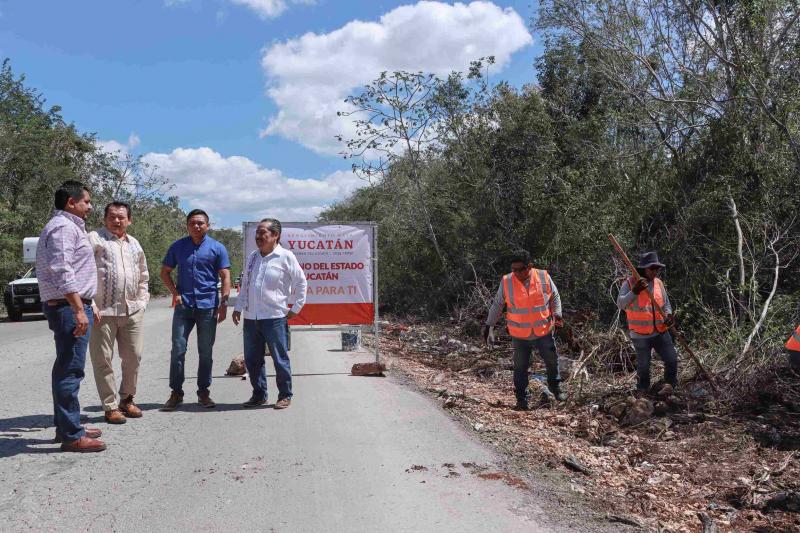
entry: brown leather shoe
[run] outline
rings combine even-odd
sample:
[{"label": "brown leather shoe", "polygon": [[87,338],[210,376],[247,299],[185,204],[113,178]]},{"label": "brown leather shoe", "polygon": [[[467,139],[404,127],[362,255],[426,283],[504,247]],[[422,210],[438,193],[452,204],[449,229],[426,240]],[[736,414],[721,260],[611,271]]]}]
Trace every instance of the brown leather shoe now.
[{"label": "brown leather shoe", "polygon": [[104,416],[106,422],[110,424],[124,424],[127,420],[124,414],[118,409],[114,409],[109,411],[105,411]]},{"label": "brown leather shoe", "polygon": [[210,393],[207,389],[202,391],[198,391],[198,403],[202,406],[206,408],[214,408],[216,405],[214,401],[210,397]]},{"label": "brown leather shoe", "polygon": [[131,395],[124,399],[122,399],[119,405],[120,411],[128,418],[138,418],[142,417],[142,410],[135,404],[133,400],[133,396]]},{"label": "brown leather shoe", "polygon": [[176,409],[179,404],[183,403],[183,394],[172,391],[167,401],[164,405],[161,410],[164,411],[172,411]]},{"label": "brown leather shoe", "polygon": [[85,453],[102,451],[106,449],[106,444],[102,441],[84,436],[76,440],[68,442],[63,442],[61,445],[61,450],[65,452],[74,452]]},{"label": "brown leather shoe", "polygon": [[284,398],[277,401],[274,407],[274,409],[285,409],[289,407],[291,403],[291,399],[289,398]]},{"label": "brown leather shoe", "polygon": [[[85,427],[85,436],[92,439],[96,439],[102,436],[102,432],[100,428],[95,428]],[[63,442],[63,437],[56,428],[56,432],[54,440],[57,444]]]}]

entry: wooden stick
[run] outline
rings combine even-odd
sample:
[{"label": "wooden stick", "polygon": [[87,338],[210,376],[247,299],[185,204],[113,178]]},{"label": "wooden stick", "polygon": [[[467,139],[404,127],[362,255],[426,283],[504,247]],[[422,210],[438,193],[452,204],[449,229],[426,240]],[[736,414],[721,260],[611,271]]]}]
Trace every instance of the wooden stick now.
[{"label": "wooden stick", "polygon": [[[669,330],[689,355],[703,376],[709,383],[715,395],[718,394],[718,390],[711,375],[709,374],[696,355],[691,349],[682,333],[673,325]],[[608,237],[614,247],[630,270],[635,281],[638,282],[641,277],[633,264],[613,234],[609,234]],[[645,288],[645,291],[655,309],[666,319],[667,316],[663,309],[656,301],[649,288]]]}]

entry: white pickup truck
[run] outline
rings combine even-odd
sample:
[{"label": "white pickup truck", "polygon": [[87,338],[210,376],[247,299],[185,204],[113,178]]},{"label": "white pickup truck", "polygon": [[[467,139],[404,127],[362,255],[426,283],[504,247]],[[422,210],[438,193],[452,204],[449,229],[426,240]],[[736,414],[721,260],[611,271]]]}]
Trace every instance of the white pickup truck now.
[{"label": "white pickup truck", "polygon": [[[4,302],[10,320],[19,321],[24,313],[41,313],[42,309],[35,267],[29,270],[7,285],[4,290]],[[25,263],[35,263],[36,249],[38,242],[38,237],[23,238],[23,259]]]}]

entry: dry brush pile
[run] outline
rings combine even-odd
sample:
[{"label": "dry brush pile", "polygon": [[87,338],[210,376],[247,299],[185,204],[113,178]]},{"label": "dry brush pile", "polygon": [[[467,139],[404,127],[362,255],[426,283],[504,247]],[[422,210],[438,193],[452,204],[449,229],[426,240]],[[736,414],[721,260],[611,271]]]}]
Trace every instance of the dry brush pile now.
[{"label": "dry brush pile", "polygon": [[[590,313],[567,314],[567,326],[557,334],[562,375],[570,399],[562,404],[541,403],[530,412],[514,412],[510,338],[501,336],[494,348],[486,348],[476,334],[479,322],[465,315],[435,324],[396,319],[385,324],[381,345],[391,368],[405,373],[483,437],[532,470],[544,465],[570,474],[569,491],[586,494],[602,502],[612,520],[641,525],[644,529],[666,531],[784,531],[800,529],[800,470],[795,451],[800,448],[800,376],[793,374],[782,357],[762,361],[736,359],[733,365],[699,351],[714,376],[719,391],[716,395],[688,360],[681,359],[681,385],[674,391],[656,380],[650,393],[635,396],[635,356],[625,333],[617,327],[599,331]],[[534,400],[544,391],[544,366],[536,356],[531,383]],[[653,379],[660,377],[663,366],[654,358]]]}]

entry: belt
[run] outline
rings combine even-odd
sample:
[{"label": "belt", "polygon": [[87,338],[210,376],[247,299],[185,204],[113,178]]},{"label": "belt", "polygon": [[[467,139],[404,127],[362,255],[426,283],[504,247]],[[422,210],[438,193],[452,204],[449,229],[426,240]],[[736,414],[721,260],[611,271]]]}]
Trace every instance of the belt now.
[{"label": "belt", "polygon": [[[47,301],[47,306],[57,307],[61,307],[71,305],[66,299],[52,299]],[[86,305],[92,306],[92,300],[90,299],[81,298],[81,301]]]}]

